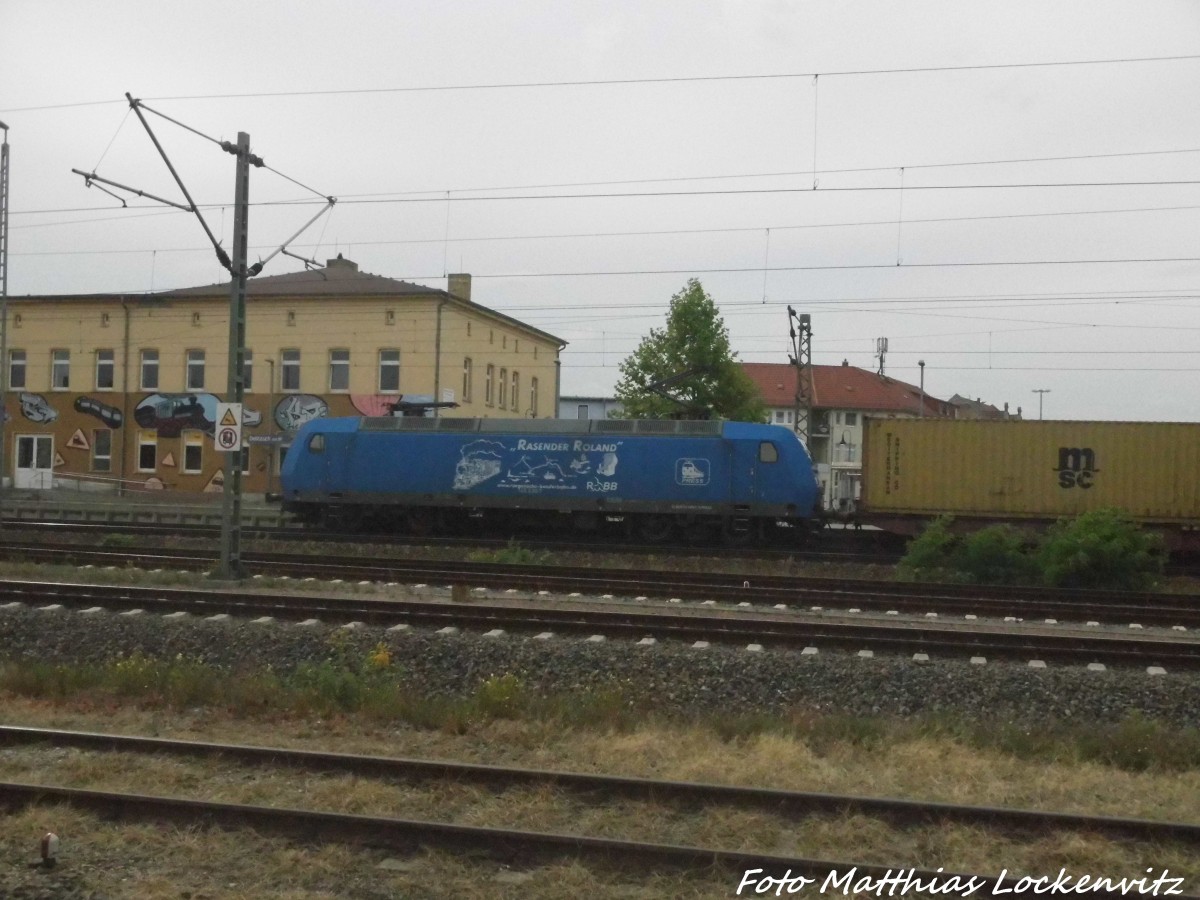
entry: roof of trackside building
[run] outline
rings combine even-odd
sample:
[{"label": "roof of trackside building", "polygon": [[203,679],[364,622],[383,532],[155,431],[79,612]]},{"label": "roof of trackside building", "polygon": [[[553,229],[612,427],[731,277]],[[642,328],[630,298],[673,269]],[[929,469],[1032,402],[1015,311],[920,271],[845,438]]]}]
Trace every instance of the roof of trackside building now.
[{"label": "roof of trackside building", "polygon": [[[918,414],[921,410],[921,392],[919,387],[847,364],[837,366],[813,364],[813,408],[857,410],[867,412],[889,412]],[[743,370],[758,388],[767,407],[789,407],[795,404],[797,373],[795,366],[779,363],[742,363]],[[924,397],[924,414],[932,416],[953,416],[953,411],[948,403],[927,393]]]}]

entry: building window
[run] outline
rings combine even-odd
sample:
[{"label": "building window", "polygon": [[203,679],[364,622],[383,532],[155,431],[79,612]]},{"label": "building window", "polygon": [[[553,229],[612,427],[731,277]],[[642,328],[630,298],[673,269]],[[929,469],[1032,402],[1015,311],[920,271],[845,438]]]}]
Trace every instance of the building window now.
[{"label": "building window", "polygon": [[195,327],[199,327],[201,324],[201,316],[200,312],[192,312],[192,325]]},{"label": "building window", "polygon": [[512,373],[511,394],[511,401],[513,410],[520,412],[519,372],[515,371]]},{"label": "building window", "polygon": [[191,474],[197,474],[201,472],[203,467],[203,433],[195,431],[184,431],[183,436],[183,460],[182,471]]},{"label": "building window", "polygon": [[503,335],[502,338],[502,349],[507,349],[507,335]]},{"label": "building window", "polygon": [[242,367],[243,385],[243,390],[248,393],[252,388],[253,352],[249,349],[243,349],[243,363]]},{"label": "building window", "polygon": [[156,432],[138,431],[138,451],[137,468],[139,472],[156,472],[157,460],[157,437]]},{"label": "building window", "polygon": [[295,326],[296,322],[296,315],[294,311],[288,311],[286,315],[286,324],[290,327]]},{"label": "building window", "polygon": [[498,395],[498,405],[502,410],[507,404],[507,368],[501,368],[499,372]]},{"label": "building window", "polygon": [[486,368],[485,389],[485,404],[489,407],[493,405],[493,386],[495,369],[494,365],[489,364]]},{"label": "building window", "polygon": [[586,404],[579,404],[577,407],[577,419],[589,419],[589,406]]},{"label": "building window", "polygon": [[204,390],[205,374],[205,350],[194,349],[186,351],[186,391]]},{"label": "building window", "polygon": [[530,416],[536,418],[538,414],[538,378],[534,376],[531,380],[530,391]]},{"label": "building window", "polygon": [[387,310],[385,313],[385,324],[390,326],[395,324],[395,310]]},{"label": "building window", "polygon": [[97,429],[92,431],[92,456],[91,467],[93,472],[111,472],[111,461],[112,431],[107,429]]},{"label": "building window", "polygon": [[157,390],[159,386],[159,354],[157,350],[142,350],[140,356],[140,367],[141,371],[140,382],[141,390]]},{"label": "building window", "polygon": [[70,350],[56,349],[52,351],[52,359],[51,386],[53,390],[65,390],[69,388]]},{"label": "building window", "polygon": [[286,391],[300,391],[300,349],[286,349],[281,351],[281,390]]},{"label": "building window", "polygon": [[107,312],[102,312],[100,318],[100,323],[101,327],[109,327],[110,323],[110,314]]},{"label": "building window", "polygon": [[847,412],[845,415],[845,424],[849,426],[856,426],[858,422],[857,412]]},{"label": "building window", "polygon": [[381,393],[398,392],[400,388],[400,349],[380,349],[379,354],[379,389]]},{"label": "building window", "polygon": [[26,387],[26,350],[11,350],[9,353],[9,378],[8,387],[14,389]]},{"label": "building window", "polygon": [[115,382],[115,354],[113,349],[98,349],[96,353],[96,363],[95,384],[96,390],[112,390]]},{"label": "building window", "polygon": [[349,389],[350,377],[350,351],[346,349],[330,350],[329,361],[329,389],[336,391],[345,391]]},{"label": "building window", "polygon": [[471,402],[472,384],[472,361],[469,357],[464,359],[463,368],[462,399],[464,403]]}]

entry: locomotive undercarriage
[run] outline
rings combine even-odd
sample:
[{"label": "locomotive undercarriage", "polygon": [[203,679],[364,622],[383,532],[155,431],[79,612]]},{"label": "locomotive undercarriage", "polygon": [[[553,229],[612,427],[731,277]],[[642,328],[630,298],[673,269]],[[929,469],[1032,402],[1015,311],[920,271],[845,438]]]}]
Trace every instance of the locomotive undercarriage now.
[{"label": "locomotive undercarriage", "polygon": [[289,503],[289,510],[303,525],[337,533],[371,533],[445,536],[518,537],[523,534],[572,534],[583,537],[608,538],[655,544],[680,542],[697,545],[746,546],[768,541],[794,544],[803,540],[810,530],[806,522],[783,522],[742,512],[730,515],[702,514],[673,515],[650,512],[623,512],[619,514],[591,510],[559,511],[429,506],[384,506],[347,503],[337,504]]}]

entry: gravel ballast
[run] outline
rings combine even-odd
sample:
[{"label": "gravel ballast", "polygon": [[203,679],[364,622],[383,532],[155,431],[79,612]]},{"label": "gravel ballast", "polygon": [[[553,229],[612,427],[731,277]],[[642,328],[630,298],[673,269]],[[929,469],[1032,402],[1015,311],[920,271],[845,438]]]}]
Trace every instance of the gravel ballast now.
[{"label": "gravel ballast", "polygon": [[631,697],[665,710],[748,714],[797,710],[885,716],[950,713],[973,719],[1042,722],[1049,720],[1115,722],[1133,713],[1179,727],[1200,725],[1200,673],[1148,674],[1139,669],[1092,670],[1054,665],[1038,670],[1022,664],[990,661],[984,666],[951,659],[918,663],[907,657],[863,657],[831,650],[812,655],[774,649],[758,652],[715,644],[702,650],[669,641],[647,646],[618,639],[600,643],[563,635],[541,640],[529,635],[437,634],[425,631],[389,632],[385,628],[219,621],[38,610],[23,606],[0,609],[0,660],[100,664],[137,653],[159,659],[182,658],[235,671],[266,666],[285,672],[302,663],[330,659],[334,647],[358,661],[383,643],[408,686],[435,695],[469,695],[489,676],[515,674],[527,689],[553,694],[620,688]]}]

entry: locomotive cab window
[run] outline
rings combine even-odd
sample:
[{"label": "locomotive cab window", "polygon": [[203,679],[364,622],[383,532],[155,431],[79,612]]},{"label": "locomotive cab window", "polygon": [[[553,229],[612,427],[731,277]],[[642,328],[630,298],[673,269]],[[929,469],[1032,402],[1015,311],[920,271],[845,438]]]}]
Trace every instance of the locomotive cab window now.
[{"label": "locomotive cab window", "polygon": [[318,433],[309,438],[308,445],[309,452],[320,453],[324,451],[325,447],[325,435]]},{"label": "locomotive cab window", "polygon": [[774,463],[778,461],[778,450],[775,444],[768,442],[761,442],[759,448],[759,461],[765,463]]}]

